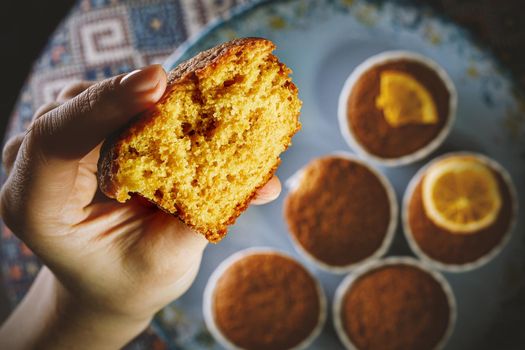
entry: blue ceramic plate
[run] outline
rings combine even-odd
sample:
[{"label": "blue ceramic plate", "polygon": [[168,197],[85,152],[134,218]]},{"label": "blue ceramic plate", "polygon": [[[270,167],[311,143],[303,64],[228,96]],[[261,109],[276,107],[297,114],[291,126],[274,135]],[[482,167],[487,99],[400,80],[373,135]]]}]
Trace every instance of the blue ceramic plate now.
[{"label": "blue ceramic plate", "polygon": [[[396,49],[411,50],[428,56],[443,66],[456,84],[459,99],[457,121],[449,137],[440,149],[422,162],[394,169],[381,169],[391,180],[400,199],[410,179],[421,166],[435,156],[444,152],[464,150],[479,152],[494,158],[509,170],[518,188],[520,202],[524,203],[525,156],[524,105],[514,94],[511,81],[500,70],[491,56],[474,44],[464,32],[453,24],[442,20],[427,9],[355,0],[296,0],[277,2],[265,2],[235,10],[206,29],[201,35],[182,46],[165,64],[169,68],[203,50],[236,37],[255,36],[265,37],[275,42],[278,48],[275,53],[294,71],[293,78],[299,89],[304,104],[301,117],[303,128],[293,139],[293,145],[284,155],[278,174],[283,181],[313,158],[338,150],[350,151],[339,132],[337,120],[337,99],[344,82],[354,67],[368,57],[382,51]],[[226,238],[219,245],[210,245],[205,252],[201,270],[194,285],[183,297],[162,311],[156,319],[155,326],[174,348],[189,349],[220,349],[206,330],[201,311],[203,289],[212,271],[227,256],[243,248],[262,245],[279,248],[290,253],[306,264],[320,279],[331,303],[335,289],[343,277],[321,272],[298,255],[293,249],[282,215],[283,196],[268,206],[250,208],[235,224]],[[475,271],[459,274],[445,274],[457,298],[458,316],[456,327],[448,345],[450,349],[478,349],[495,341],[501,321],[511,317],[507,306],[523,281],[525,246],[522,214],[509,244],[493,261]],[[329,318],[323,332],[311,349],[342,349]],[[400,226],[388,255],[413,255],[405,241]]]}]

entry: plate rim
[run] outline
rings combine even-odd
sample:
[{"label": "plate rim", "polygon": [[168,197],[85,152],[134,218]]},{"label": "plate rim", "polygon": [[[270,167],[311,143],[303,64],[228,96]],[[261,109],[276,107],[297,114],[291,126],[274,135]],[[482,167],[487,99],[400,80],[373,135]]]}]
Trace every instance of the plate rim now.
[{"label": "plate rim", "polygon": [[[491,62],[498,73],[511,84],[511,91],[516,91],[511,98],[515,101],[522,100],[525,102],[525,88],[520,85],[510,69],[494,52],[490,45],[484,43],[469,29],[463,25],[455,21],[448,15],[440,11],[425,3],[416,3],[411,1],[407,3],[402,3],[390,0],[357,0],[366,3],[372,4],[380,7],[386,4],[399,8],[403,8],[412,9],[418,12],[425,12],[426,16],[436,21],[443,26],[447,27],[451,27],[459,34],[476,50],[480,52],[485,56],[487,61]],[[188,38],[171,53],[164,61],[162,65],[167,72],[172,69],[182,62],[181,59],[183,55],[201,40],[213,31],[245,14],[258,8],[280,3],[290,3],[302,0],[247,0],[247,2],[236,5],[228,9],[223,13],[212,19],[198,31]]]}]

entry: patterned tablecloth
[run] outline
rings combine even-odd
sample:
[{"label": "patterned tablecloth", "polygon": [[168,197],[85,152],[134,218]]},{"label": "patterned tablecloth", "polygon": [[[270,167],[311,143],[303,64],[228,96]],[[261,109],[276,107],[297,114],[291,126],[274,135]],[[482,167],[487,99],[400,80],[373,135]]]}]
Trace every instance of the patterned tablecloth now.
[{"label": "patterned tablecloth", "polygon": [[[127,72],[139,67],[155,63],[161,63],[185,40],[195,34],[212,19],[222,14],[231,7],[247,1],[245,0],[80,0],[75,6],[51,38],[45,50],[35,65],[31,76],[23,90],[7,131],[9,137],[26,129],[32,118],[34,111],[42,104],[54,101],[60,90],[68,83],[80,80],[97,80]],[[2,222],[1,260],[6,289],[12,306],[16,305],[25,294],[40,268],[40,264],[29,249],[13,235]],[[164,349],[168,346],[149,328],[129,345],[128,349]]]}]

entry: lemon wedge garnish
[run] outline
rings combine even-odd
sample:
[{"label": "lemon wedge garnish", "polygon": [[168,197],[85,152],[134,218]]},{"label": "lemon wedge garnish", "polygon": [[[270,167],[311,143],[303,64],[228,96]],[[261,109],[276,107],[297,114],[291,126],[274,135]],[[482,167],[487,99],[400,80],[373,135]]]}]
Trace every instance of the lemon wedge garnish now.
[{"label": "lemon wedge garnish", "polygon": [[434,124],[438,122],[438,113],[433,98],[426,88],[409,74],[398,71],[388,70],[380,73],[380,91],[375,102],[378,109],[382,110],[387,123],[393,127],[397,127],[409,124]]},{"label": "lemon wedge garnish", "polygon": [[501,205],[501,197],[497,181],[493,171],[484,164],[472,157],[454,157],[440,161],[429,168],[423,180],[422,189],[423,203],[426,214],[436,225],[455,233],[463,234],[474,233],[492,224],[498,216]]}]

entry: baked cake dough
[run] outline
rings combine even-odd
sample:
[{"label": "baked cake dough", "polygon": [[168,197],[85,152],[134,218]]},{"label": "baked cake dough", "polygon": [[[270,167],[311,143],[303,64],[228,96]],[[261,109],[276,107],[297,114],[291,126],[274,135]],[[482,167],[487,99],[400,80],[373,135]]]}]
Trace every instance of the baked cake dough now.
[{"label": "baked cake dough", "polygon": [[444,337],[450,321],[450,309],[447,297],[441,285],[428,273],[416,267],[402,264],[382,267],[371,271],[360,277],[354,282],[343,298],[341,313],[344,329],[351,341],[358,349],[367,350],[379,349],[404,350],[434,349]]},{"label": "baked cake dough", "polygon": [[254,350],[264,350],[269,349],[276,350],[293,348],[309,337],[313,332],[319,322],[321,310],[320,297],[316,282],[307,270],[297,262],[280,254],[268,252],[261,252],[244,257],[227,268],[218,280],[213,292],[212,314],[218,328],[227,339],[240,348]]},{"label": "baked cake dough", "polygon": [[391,218],[390,201],[385,187],[376,175],[366,166],[356,161],[336,156],[326,156],[312,161],[304,168],[298,187],[287,196],[284,207],[284,214],[292,237],[302,248],[316,259],[332,267],[343,267],[362,261],[375,253],[381,246],[387,234]]},{"label": "baked cake dough", "polygon": [[442,263],[460,265],[474,262],[490,253],[498,244],[499,246],[511,227],[515,208],[513,203],[511,190],[500,173],[495,170],[490,169],[494,172],[501,196],[502,206],[496,219],[492,224],[469,235],[459,235],[436,225],[427,215],[423,203],[422,184],[425,177],[424,174],[417,184],[404,210],[408,210],[408,224],[413,238],[421,250],[429,257]]},{"label": "baked cake dough", "polygon": [[[441,77],[431,68],[419,62],[408,58],[375,65],[363,73],[356,82],[347,100],[347,117],[349,126],[358,143],[371,154],[384,158],[398,158],[415,152],[423,148],[436,138],[445,127],[450,117],[449,113],[451,101],[451,94]],[[380,93],[380,77],[383,72],[397,72],[409,75],[427,89],[437,108],[437,122],[430,124],[408,124],[394,127],[388,123],[382,109],[377,108],[376,101]]]},{"label": "baked cake dough", "polygon": [[142,196],[167,212],[175,215],[213,242],[219,241],[225,234],[228,226],[244,211],[255,194],[273,175],[280,161],[279,155],[291,144],[291,137],[301,128],[298,120],[301,104],[296,87],[288,75],[292,72],[272,54],[275,45],[264,38],[244,38],[228,42],[201,53],[180,65],[169,73],[167,91],[157,104],[134,119],[130,124],[107,140],[102,147],[98,168],[99,181],[102,192],[120,202],[126,202],[134,193]]}]

